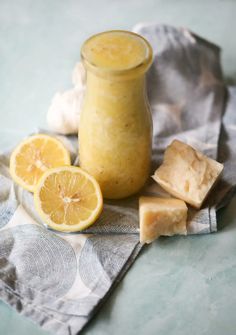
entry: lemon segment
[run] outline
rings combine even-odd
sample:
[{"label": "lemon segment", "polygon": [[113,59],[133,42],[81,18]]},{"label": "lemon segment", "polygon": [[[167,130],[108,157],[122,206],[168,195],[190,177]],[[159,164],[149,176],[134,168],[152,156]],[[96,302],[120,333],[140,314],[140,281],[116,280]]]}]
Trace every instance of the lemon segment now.
[{"label": "lemon segment", "polygon": [[73,232],[82,230],[93,224],[101,213],[103,205],[103,199],[100,187],[96,180],[86,172],[80,168],[72,166],[66,166],[62,167],[59,167],[46,171],[41,178],[34,192],[34,199],[36,208],[43,221],[50,227],[56,230],[67,232]]},{"label": "lemon segment", "polygon": [[42,134],[37,134],[30,137],[20,143],[14,150],[11,155],[10,160],[10,173],[14,181],[18,184],[29,191],[33,192],[35,187],[43,173],[49,169],[59,166],[66,165],[70,165],[70,155],[68,151],[64,146],[61,141],[55,138],[48,135]]}]

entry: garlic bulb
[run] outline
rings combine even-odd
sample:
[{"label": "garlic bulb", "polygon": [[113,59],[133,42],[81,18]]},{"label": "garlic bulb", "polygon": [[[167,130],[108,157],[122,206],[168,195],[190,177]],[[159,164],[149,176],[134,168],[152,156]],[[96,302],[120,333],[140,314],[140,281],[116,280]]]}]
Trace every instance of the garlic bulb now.
[{"label": "garlic bulb", "polygon": [[82,63],[83,62],[77,62],[75,66],[72,73],[72,82],[75,88],[80,89],[84,89],[85,84],[86,80],[86,72],[84,67]]},{"label": "garlic bulb", "polygon": [[53,98],[47,114],[47,122],[50,130],[63,134],[73,134],[78,132],[79,115],[81,106],[83,100],[84,90],[71,89],[66,91],[62,93],[59,92],[55,94]]},{"label": "garlic bulb", "polygon": [[47,122],[50,130],[63,134],[73,134],[78,132],[79,116],[80,111],[83,100],[85,88],[85,81],[86,75],[85,70],[82,63],[77,63],[73,71],[72,77],[72,81],[75,87],[72,89],[63,92],[59,92],[55,94],[53,98],[47,114]]}]

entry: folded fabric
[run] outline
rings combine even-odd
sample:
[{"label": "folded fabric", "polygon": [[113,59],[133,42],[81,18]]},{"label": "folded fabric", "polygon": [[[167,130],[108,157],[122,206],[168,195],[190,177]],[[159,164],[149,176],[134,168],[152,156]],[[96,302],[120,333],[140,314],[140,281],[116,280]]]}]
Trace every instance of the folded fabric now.
[{"label": "folded fabric", "polygon": [[[77,334],[101,306],[109,293],[122,278],[137,256],[142,247],[139,242],[138,213],[138,195],[124,200],[114,201],[106,201],[103,214],[95,224],[82,233],[67,234],[52,232],[43,225],[34,209],[32,195],[13,183],[8,172],[9,152],[3,152],[0,158],[0,297],[22,314],[30,318],[45,329],[59,335]],[[217,228],[216,217],[216,210],[227,203],[232,192],[236,177],[233,166],[236,156],[234,148],[236,140],[235,136],[233,108],[236,104],[236,89],[230,90],[230,97],[224,119],[221,123],[225,105],[226,89],[222,80],[219,48],[186,30],[168,26],[151,24],[135,26],[134,30],[149,39],[154,51],[154,61],[147,78],[148,93],[152,111],[154,127],[153,152],[153,171],[161,162],[165,148],[173,139],[177,138],[193,146],[213,158],[217,158],[218,151],[220,161],[225,163],[225,170],[223,178],[218,187],[209,198],[205,207],[199,211],[191,209],[188,220],[188,234],[194,234],[215,232]],[[77,138],[73,136],[60,136],[69,148],[74,158],[74,164],[78,163],[77,150]],[[140,193],[165,196],[164,191],[150,178],[145,189]],[[219,139],[221,126],[222,131]]]}]

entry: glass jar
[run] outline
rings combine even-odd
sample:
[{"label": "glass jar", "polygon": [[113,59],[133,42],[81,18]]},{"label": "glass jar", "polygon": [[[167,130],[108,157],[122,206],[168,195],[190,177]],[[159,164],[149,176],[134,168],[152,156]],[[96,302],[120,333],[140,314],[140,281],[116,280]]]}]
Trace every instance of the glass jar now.
[{"label": "glass jar", "polygon": [[93,36],[83,44],[81,53],[83,63],[87,72],[87,78],[85,98],[81,113],[79,127],[79,144],[80,166],[96,178],[105,198],[116,199],[127,197],[139,191],[145,183],[149,175],[150,171],[152,136],[152,120],[146,93],[145,74],[152,62],[152,49],[148,42],[137,34],[127,31],[107,31]]}]

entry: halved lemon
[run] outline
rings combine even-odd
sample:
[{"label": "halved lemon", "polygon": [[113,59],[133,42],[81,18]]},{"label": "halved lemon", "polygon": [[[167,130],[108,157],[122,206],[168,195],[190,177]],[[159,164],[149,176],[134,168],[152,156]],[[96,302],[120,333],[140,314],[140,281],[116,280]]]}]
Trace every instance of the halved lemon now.
[{"label": "halved lemon", "polygon": [[65,166],[48,170],[42,176],[34,192],[34,199],[36,208],[43,221],[52,228],[56,230],[68,232],[73,232],[82,230],[93,224],[101,213],[103,205],[103,199],[99,184],[97,182],[92,176],[80,168],[73,166]]},{"label": "halved lemon", "polygon": [[64,165],[70,165],[70,155],[68,151],[64,146],[61,141],[55,138],[48,135],[42,134],[37,134],[30,137],[20,143],[14,150],[11,155],[10,160],[10,173],[14,181],[29,191],[33,192],[35,187],[43,173],[50,168],[52,168]]}]

